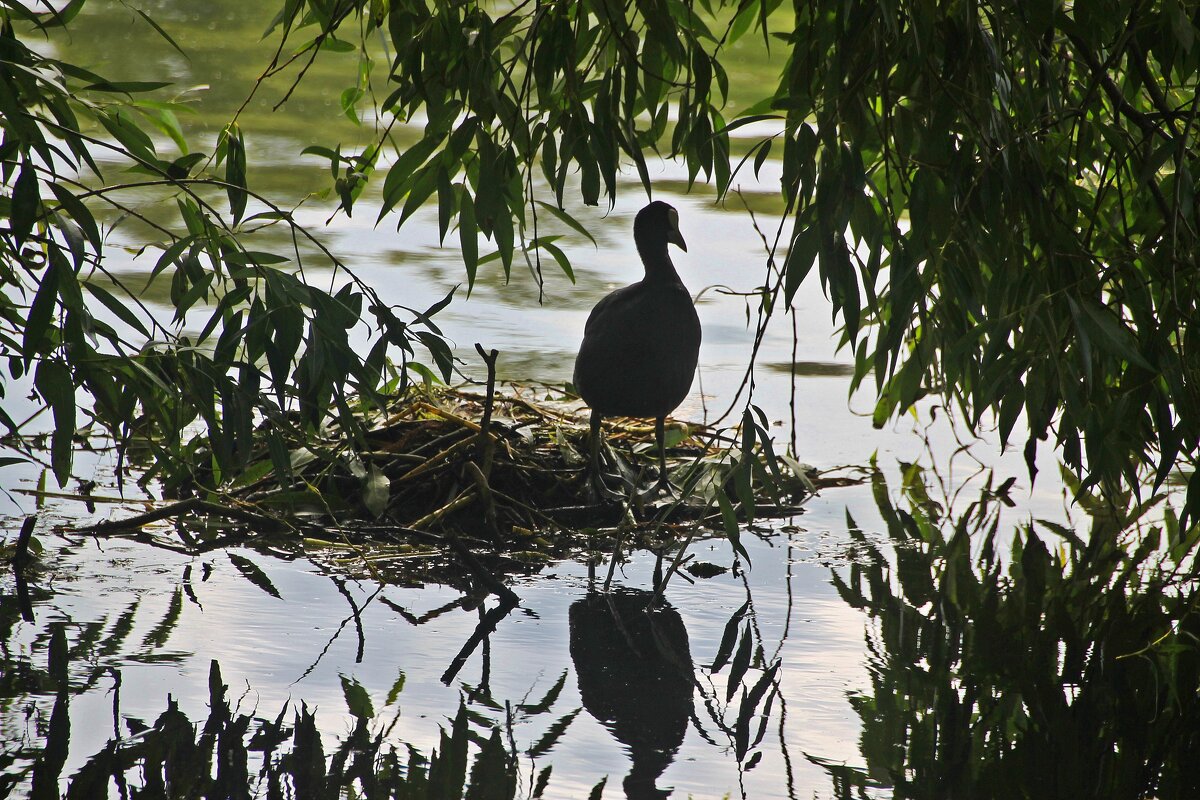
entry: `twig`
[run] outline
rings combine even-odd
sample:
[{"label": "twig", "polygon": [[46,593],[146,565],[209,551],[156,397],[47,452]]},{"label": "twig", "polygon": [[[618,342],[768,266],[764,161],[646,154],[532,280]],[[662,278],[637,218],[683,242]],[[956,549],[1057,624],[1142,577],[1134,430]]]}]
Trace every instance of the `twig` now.
[{"label": "twig", "polygon": [[476,343],[475,347],[487,366],[487,383],[482,416],[476,438],[478,450],[479,471],[485,483],[490,472],[494,447],[490,432],[495,393],[496,363],[499,353],[495,348],[486,353],[480,343]]},{"label": "twig", "polygon": [[437,454],[431,457],[421,464],[391,481],[391,485],[393,489],[398,485],[428,472],[448,460],[450,456],[461,450],[472,442],[470,438],[459,441]]},{"label": "twig", "polygon": [[486,364],[488,373],[483,413],[480,425],[480,431],[486,434],[490,426],[495,389],[496,373],[496,363],[499,353],[496,349],[485,352],[481,344],[475,342],[475,348]]},{"label": "twig", "polygon": [[79,493],[46,491],[34,489],[17,488],[12,491],[16,493],[41,499],[57,499],[70,500],[87,503],[121,504],[142,503],[146,505],[153,504],[150,500],[139,501],[124,497],[101,495],[87,495]]},{"label": "twig", "polygon": [[441,519],[445,516],[471,503],[474,499],[474,492],[469,490],[460,494],[453,500],[443,506],[428,514],[409,524],[411,528],[418,529],[426,526]]},{"label": "twig", "polygon": [[471,420],[444,409],[438,407],[423,401],[417,404],[418,408],[447,420],[455,422],[474,431],[480,431],[480,425]]},{"label": "twig", "polygon": [[155,510],[123,519],[102,522],[87,526],[65,529],[76,533],[98,535],[125,531],[165,519],[196,513],[209,516],[223,517],[274,530],[294,530],[293,526],[285,521],[236,506],[229,506],[197,498],[190,498]]}]

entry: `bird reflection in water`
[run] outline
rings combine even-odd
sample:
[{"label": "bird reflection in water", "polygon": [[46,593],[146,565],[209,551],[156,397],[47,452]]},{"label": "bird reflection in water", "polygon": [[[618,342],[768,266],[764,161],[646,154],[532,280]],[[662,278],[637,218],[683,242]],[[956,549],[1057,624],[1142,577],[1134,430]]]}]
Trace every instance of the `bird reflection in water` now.
[{"label": "bird reflection in water", "polygon": [[629,752],[633,766],[623,783],[627,798],[668,798],[670,791],[657,788],[657,780],[671,763],[684,738],[693,709],[694,667],[690,653],[687,632],[679,613],[662,601],[655,610],[646,611],[654,594],[643,590],[622,589],[606,594],[590,594],[572,604],[569,611],[570,651],[576,670],[583,705]]}]

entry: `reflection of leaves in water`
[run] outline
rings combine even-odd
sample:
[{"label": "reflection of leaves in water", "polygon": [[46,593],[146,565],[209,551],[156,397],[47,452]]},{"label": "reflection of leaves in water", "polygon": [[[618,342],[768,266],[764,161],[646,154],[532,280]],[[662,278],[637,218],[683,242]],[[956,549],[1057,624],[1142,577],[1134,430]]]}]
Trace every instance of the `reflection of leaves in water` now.
[{"label": "reflection of leaves in water", "polygon": [[280,594],[268,577],[256,564],[246,557],[230,552],[228,556],[230,560],[244,577],[256,586],[274,597],[282,599]]},{"label": "reflection of leaves in water", "polygon": [[343,675],[340,679],[347,707],[351,714],[358,719],[369,719],[375,715],[374,708],[367,690],[356,679],[347,677]]},{"label": "reflection of leaves in water", "polygon": [[543,736],[526,751],[529,756],[536,758],[546,754],[559,740],[582,709],[578,707],[554,722]]},{"label": "reflection of leaves in water", "polygon": [[711,672],[719,672],[727,662],[737,638],[738,625],[749,609],[750,602],[748,599],[731,617],[726,624],[722,638],[716,655],[710,668]]},{"label": "reflection of leaves in water", "polygon": [[556,682],[539,702],[532,704],[518,704],[517,709],[521,712],[527,714],[539,714],[548,711],[556,700],[564,687],[568,673],[565,669]]},{"label": "reflection of leaves in water", "polygon": [[[447,730],[442,731],[438,748],[427,758],[409,744],[388,743],[383,736],[371,735],[371,724],[377,721],[369,703],[357,703],[355,728],[338,742],[323,739],[314,714],[303,703],[288,724],[286,705],[274,719],[254,718],[231,707],[218,664],[214,660],[209,673],[209,716],[204,722],[190,720],[173,698],[150,727],[128,720],[131,736],[113,739],[88,759],[66,783],[66,798],[106,797],[115,783],[123,795],[185,798],[222,797],[403,797],[417,800],[454,797],[477,798],[514,798],[520,762],[504,745],[503,728],[490,721],[482,734],[474,731],[464,702]],[[35,796],[57,797],[70,735],[70,693],[64,680],[47,729],[45,740],[28,755],[31,762],[25,770],[0,775],[0,789],[7,791],[24,786]],[[550,767],[541,770],[533,797],[541,796],[549,781]],[[342,679],[348,696],[363,688],[351,679]],[[56,658],[66,658],[65,636],[61,636]]]},{"label": "reflection of leaves in water", "polygon": [[173,593],[167,610],[160,622],[145,636],[142,643],[144,647],[160,647],[164,646],[179,619],[182,607],[182,590],[178,587]]},{"label": "reflection of leaves in water", "polygon": [[131,631],[133,627],[135,615],[141,600],[135,600],[118,618],[103,638],[102,643],[99,649],[99,654],[103,656],[110,656],[116,653]]},{"label": "reflection of leaves in water", "polygon": [[391,706],[396,700],[403,689],[406,681],[406,675],[402,669],[393,684],[386,698],[385,705]]},{"label": "reflection of leaves in water", "polygon": [[1196,719],[1200,719],[1200,620],[1191,612],[1198,596],[1195,581],[1180,568],[1194,558],[1199,531],[1180,532],[1169,510],[1162,525],[1138,525],[1144,507],[1096,506],[1088,535],[1041,523],[1015,531],[1010,555],[998,555],[1000,495],[987,491],[959,518],[943,517],[939,505],[930,501],[920,476],[909,471],[904,489],[907,508],[895,507],[881,476],[876,478],[875,498],[897,552],[891,563],[857,531],[851,532],[871,554],[867,563],[851,565],[848,577],[832,576],[842,598],[870,614],[871,690],[851,700],[863,723],[862,749],[868,772],[830,771],[836,786],[861,788],[880,782],[894,786],[895,797],[1187,797],[1200,790],[1200,776],[1195,769]]},{"label": "reflection of leaves in water", "polygon": [[[774,702],[778,696],[782,708],[784,702],[778,686],[779,659],[769,660],[765,654],[761,634],[754,620],[754,609],[749,585],[742,577],[748,599],[730,617],[726,624],[714,659],[707,671],[710,677],[719,674],[728,663],[729,667],[723,702],[710,680],[708,689],[698,682],[709,719],[732,747],[740,771],[750,771],[762,760],[763,752],[758,749],[766,734]],[[702,727],[699,719],[695,717],[694,722],[700,735],[711,744],[719,746],[715,738]],[[733,699],[740,694],[732,724],[727,719],[734,708]],[[789,757],[784,749],[783,756],[786,763]],[[789,795],[793,788],[789,780]]]}]

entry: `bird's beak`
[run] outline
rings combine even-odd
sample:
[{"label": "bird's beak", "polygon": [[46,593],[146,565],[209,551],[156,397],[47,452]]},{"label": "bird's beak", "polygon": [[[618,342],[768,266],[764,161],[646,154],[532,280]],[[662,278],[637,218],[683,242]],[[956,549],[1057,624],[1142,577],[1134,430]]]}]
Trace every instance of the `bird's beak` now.
[{"label": "bird's beak", "polygon": [[687,252],[687,247],[686,243],[678,229],[679,228],[673,228],[667,236],[669,242],[674,244],[681,248],[685,252]]}]

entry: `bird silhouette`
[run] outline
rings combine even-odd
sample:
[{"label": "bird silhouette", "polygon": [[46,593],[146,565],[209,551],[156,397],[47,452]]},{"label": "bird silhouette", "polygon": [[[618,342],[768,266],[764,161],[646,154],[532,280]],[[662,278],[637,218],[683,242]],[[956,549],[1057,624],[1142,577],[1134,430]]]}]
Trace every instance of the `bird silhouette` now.
[{"label": "bird silhouette", "polygon": [[634,221],[634,240],[645,269],[643,280],[614,291],[598,302],[589,315],[574,369],[573,381],[579,394],[591,410],[589,488],[610,496],[599,471],[599,446],[603,416],[654,418],[659,460],[659,478],[655,488],[669,487],[665,461],[664,418],[685,399],[695,374],[702,331],[692,298],[676,271],[668,252],[668,244],[675,244],[686,252],[687,247],[679,229],[677,210],[668,204],[655,200],[639,211]]},{"label": "bird silhouette", "polygon": [[590,593],[569,607],[569,649],[576,671],[581,701],[589,713],[609,730],[615,739],[627,748],[631,768],[622,785],[630,800],[658,800],[670,796],[671,791],[657,787],[658,780],[673,761],[685,737],[694,708],[695,677],[687,630],[679,612],[664,602],[651,610],[652,592],[622,588],[609,594]]}]

